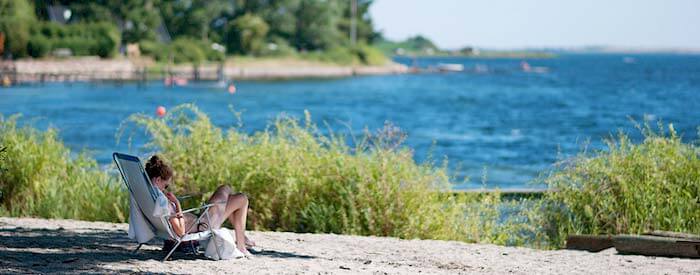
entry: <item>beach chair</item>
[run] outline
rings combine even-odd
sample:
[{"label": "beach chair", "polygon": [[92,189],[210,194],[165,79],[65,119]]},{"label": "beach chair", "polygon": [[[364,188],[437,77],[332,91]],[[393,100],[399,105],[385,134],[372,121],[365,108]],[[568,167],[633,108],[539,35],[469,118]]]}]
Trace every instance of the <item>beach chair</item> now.
[{"label": "beach chair", "polygon": [[[143,166],[138,157],[114,152],[113,158],[128,189],[133,200],[131,206],[134,207],[134,203],[138,211],[153,234],[145,242],[138,241],[139,245],[133,252],[137,252],[142,245],[152,238],[153,235],[165,239],[174,239],[176,243],[163,259],[165,262],[180,245],[183,242],[196,240],[199,241],[206,241],[210,239],[212,235],[211,229],[200,232],[186,234],[180,237],[175,234],[171,225],[168,219],[174,215],[167,215],[160,217],[152,216],[156,203],[157,195]],[[196,221],[191,227],[197,225],[205,215],[209,221],[209,214],[207,210],[215,204],[207,204],[200,207],[181,211],[187,213],[197,211],[202,211],[204,215],[199,215]],[[218,250],[218,245],[215,245],[217,253],[221,259],[221,254]],[[193,228],[186,228],[185,232],[189,232]],[[213,238],[215,242],[217,238]]]}]

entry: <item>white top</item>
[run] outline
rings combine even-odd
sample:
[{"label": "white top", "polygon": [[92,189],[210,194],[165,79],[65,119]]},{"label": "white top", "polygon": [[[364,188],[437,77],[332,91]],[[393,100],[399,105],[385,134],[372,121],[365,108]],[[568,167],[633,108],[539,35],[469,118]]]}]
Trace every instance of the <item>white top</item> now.
[{"label": "white top", "polygon": [[[134,198],[130,196],[130,204],[129,227],[128,234],[129,238],[134,239],[139,243],[145,243],[151,240],[155,235],[147,221],[138,209],[137,203],[135,202]],[[175,205],[168,201],[167,197],[157,188],[154,188],[156,192],[157,196],[154,209],[152,215],[160,219],[162,217],[166,215],[175,213]]]}]

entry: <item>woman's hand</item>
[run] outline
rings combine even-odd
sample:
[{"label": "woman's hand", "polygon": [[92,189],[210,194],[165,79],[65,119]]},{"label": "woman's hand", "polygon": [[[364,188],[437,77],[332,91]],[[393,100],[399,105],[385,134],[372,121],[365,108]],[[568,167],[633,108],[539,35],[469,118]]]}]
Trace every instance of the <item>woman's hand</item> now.
[{"label": "woman's hand", "polygon": [[176,203],[174,204],[179,204],[179,202],[176,197],[172,192],[169,192],[165,193],[166,198],[171,202]]},{"label": "woman's hand", "polygon": [[168,193],[165,193],[166,198],[172,203],[174,203],[176,207],[176,214],[174,217],[170,218],[170,222],[172,226],[174,233],[178,235],[179,236],[183,236],[185,233],[185,223],[183,217],[183,216],[180,204],[175,195],[171,192],[166,192]]},{"label": "woman's hand", "polygon": [[172,192],[169,192],[165,194],[165,195],[168,200],[175,205],[175,211],[177,212],[177,216],[180,217],[182,216],[181,211],[181,207],[180,203],[177,198]]}]

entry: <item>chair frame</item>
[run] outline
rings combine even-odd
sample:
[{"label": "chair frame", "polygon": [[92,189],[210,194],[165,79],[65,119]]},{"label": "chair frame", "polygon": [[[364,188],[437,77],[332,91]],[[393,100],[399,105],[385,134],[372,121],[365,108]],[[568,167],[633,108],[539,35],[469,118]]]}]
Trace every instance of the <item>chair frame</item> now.
[{"label": "chair frame", "polygon": [[[176,241],[176,245],[169,251],[162,261],[166,261],[182,243],[182,242],[194,240],[202,240],[209,239],[215,242],[215,249],[220,259],[222,257],[216,242],[216,238],[213,238],[212,227],[204,231],[192,233],[186,233],[182,236],[178,236],[173,230],[172,225],[169,221],[170,218],[175,216],[178,214],[169,214],[161,217],[160,220],[165,226],[168,236]],[[128,159],[132,161],[137,161],[141,167],[141,171],[145,176],[149,188],[154,188],[149,178],[143,169],[143,165],[138,157],[115,152],[113,154],[113,158],[122,178],[130,193],[130,196],[133,196],[133,191],[129,182],[126,177],[121,165],[118,160],[119,158]],[[213,206],[222,202],[214,203],[205,204],[199,207],[188,209],[181,212],[181,214],[194,212],[199,210],[203,211],[204,215],[199,215],[196,221],[185,230],[185,232],[189,232],[193,227],[199,224],[202,218],[206,216],[209,221],[210,219],[208,209]],[[147,222],[153,231],[157,233],[158,229],[154,226],[148,217],[144,217]],[[144,243],[140,243],[132,253],[137,253],[140,248]],[[138,201],[134,200],[139,208],[140,215],[146,215],[142,212]],[[163,238],[158,233],[156,236]],[[194,254],[198,254],[196,250]]]}]

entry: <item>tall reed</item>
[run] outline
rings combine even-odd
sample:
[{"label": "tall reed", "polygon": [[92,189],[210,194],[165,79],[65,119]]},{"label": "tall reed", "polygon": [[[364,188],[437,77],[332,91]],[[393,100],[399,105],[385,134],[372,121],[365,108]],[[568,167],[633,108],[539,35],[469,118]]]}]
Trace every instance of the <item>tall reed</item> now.
[{"label": "tall reed", "polygon": [[250,225],[255,229],[306,232],[322,232],[419,238],[465,239],[463,223],[464,214],[455,198],[444,191],[451,188],[445,165],[436,167],[431,163],[417,164],[413,159],[412,151],[400,145],[401,135],[397,128],[389,125],[377,133],[365,135],[350,148],[345,136],[332,133],[324,136],[311,121],[308,113],[303,121],[287,117],[278,118],[264,131],[249,135],[234,127],[225,131],[212,125],[207,116],[192,105],[184,105],[176,108],[162,119],[140,114],[131,115],[129,121],[145,129],[150,134],[151,142],[146,146],[160,153],[174,165],[176,191],[184,193],[204,193],[201,198],[206,198],[218,185],[226,184],[241,192],[247,193],[251,199]]},{"label": "tall reed", "polygon": [[0,147],[4,148],[3,156],[0,161],[0,212],[14,216],[35,216],[49,218],[69,218],[87,220],[126,221],[127,197],[116,178],[99,169],[95,161],[85,154],[71,155],[70,151],[57,137],[57,132],[54,128],[42,132],[30,127],[17,127],[18,116],[12,116],[6,119],[0,115]]},{"label": "tall reed", "polygon": [[606,140],[607,149],[590,153],[583,153],[570,161],[562,163],[559,168],[545,179],[550,189],[558,191],[548,193],[541,210],[542,216],[540,221],[543,226],[542,231],[546,232],[553,246],[562,246],[568,234],[637,234],[652,230],[664,230],[695,233],[700,233],[700,150],[696,145],[684,143],[671,124],[667,128],[660,125],[657,131],[646,125],[640,128],[644,137],[643,142],[634,144],[626,134],[620,133],[614,138]]}]

